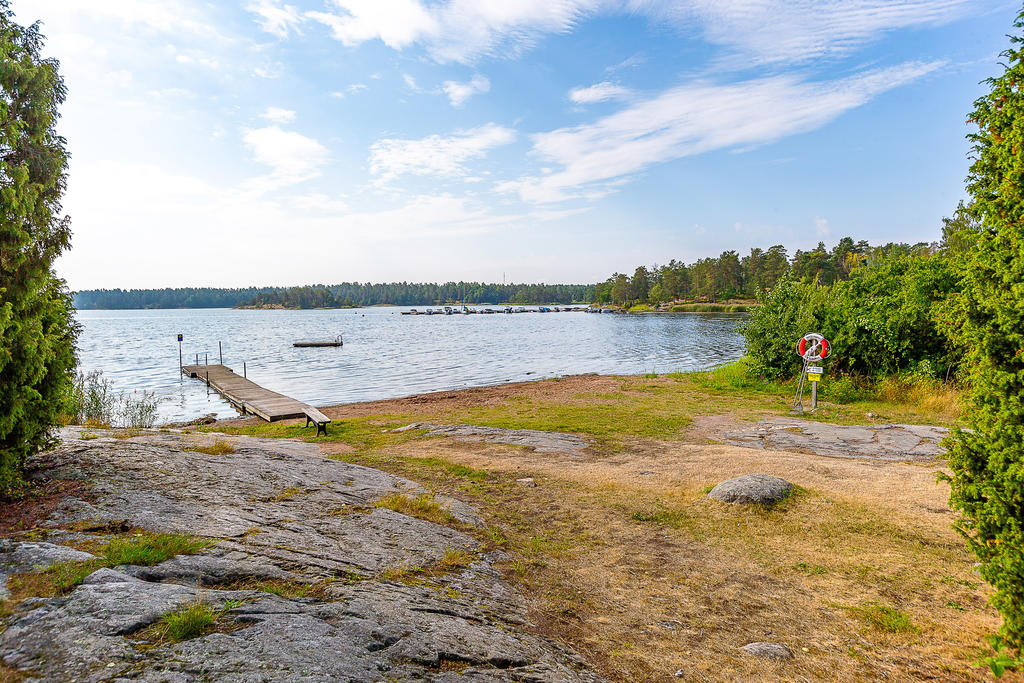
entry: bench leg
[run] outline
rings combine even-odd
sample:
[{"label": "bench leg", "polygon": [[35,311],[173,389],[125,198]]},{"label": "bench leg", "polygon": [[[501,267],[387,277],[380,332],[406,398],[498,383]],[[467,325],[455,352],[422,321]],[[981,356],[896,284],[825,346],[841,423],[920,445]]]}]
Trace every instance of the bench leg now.
[{"label": "bench leg", "polygon": [[317,431],[316,436],[318,436],[322,433],[325,436],[327,436],[327,432],[326,423],[316,423]]},{"label": "bench leg", "polygon": [[310,419],[307,415],[306,422],[304,428],[308,428],[310,425],[311,420]]}]

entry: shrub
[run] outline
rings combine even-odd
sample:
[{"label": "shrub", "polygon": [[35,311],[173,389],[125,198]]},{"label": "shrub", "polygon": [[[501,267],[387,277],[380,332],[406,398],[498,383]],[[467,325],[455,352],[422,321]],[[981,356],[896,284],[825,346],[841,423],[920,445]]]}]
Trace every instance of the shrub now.
[{"label": "shrub", "polygon": [[24,485],[22,473],[25,458],[52,443],[52,428],[60,423],[61,398],[66,392],[74,362],[74,345],[77,332],[70,295],[52,270],[53,260],[70,245],[70,219],[60,214],[68,160],[64,139],[56,131],[58,108],[67,93],[55,60],[42,58],[43,38],[36,23],[26,28],[15,23],[7,0],[0,0],[0,171],[0,371],[0,499],[19,496]]},{"label": "shrub", "polygon": [[873,264],[854,271],[851,279],[826,286],[796,282],[787,276],[773,290],[760,293],[761,306],[754,309],[743,329],[753,370],[760,375],[772,378],[794,376],[802,363],[795,351],[796,342],[807,332],[820,332],[833,343],[833,355],[826,363],[837,373],[866,377],[881,377],[909,369],[920,372],[925,367],[932,376],[944,376],[958,357],[952,342],[938,323],[943,304],[957,284],[954,272],[949,262],[941,256],[878,255]]},{"label": "shrub", "polygon": [[152,427],[156,420],[159,402],[154,392],[136,391],[129,393],[115,392],[110,381],[102,376],[102,371],[94,371],[87,373],[77,373],[64,401],[64,422],[99,427],[117,427],[133,429]]},{"label": "shrub", "polygon": [[1024,50],[1024,11],[1016,19],[1017,34],[1011,37],[1012,47],[1003,54],[1006,66],[1000,76],[988,80],[991,92],[977,100],[970,119],[979,129],[971,136],[974,162],[968,175],[968,189],[974,201],[972,210],[982,225],[962,264],[962,293],[954,302],[962,324],[957,334],[964,344],[972,377],[968,420],[971,430],[955,431],[949,450],[951,506],[962,514],[956,526],[981,562],[980,574],[996,589],[991,601],[1004,618],[995,643],[997,655],[988,662],[994,669],[1022,663],[1005,651],[1024,651],[1024,417],[1024,183],[1024,159],[1020,147],[1024,131]]}]

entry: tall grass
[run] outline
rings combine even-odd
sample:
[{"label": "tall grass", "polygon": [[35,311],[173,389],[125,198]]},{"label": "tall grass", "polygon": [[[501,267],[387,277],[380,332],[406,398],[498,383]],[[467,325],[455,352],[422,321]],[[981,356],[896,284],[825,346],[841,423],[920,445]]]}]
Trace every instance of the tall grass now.
[{"label": "tall grass", "polygon": [[102,376],[101,370],[77,374],[65,402],[65,422],[71,424],[80,424],[97,427],[144,428],[152,427],[156,420],[159,401],[153,392],[135,391],[128,393],[114,391],[111,381]]}]

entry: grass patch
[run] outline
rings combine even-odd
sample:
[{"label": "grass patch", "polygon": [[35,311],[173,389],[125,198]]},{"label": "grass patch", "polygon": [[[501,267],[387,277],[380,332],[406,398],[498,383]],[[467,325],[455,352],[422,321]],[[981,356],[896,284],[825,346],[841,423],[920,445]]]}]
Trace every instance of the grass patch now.
[{"label": "grass patch", "polygon": [[143,566],[156,565],[178,554],[193,554],[209,546],[213,542],[183,534],[166,534],[140,533],[129,537],[112,539],[104,544],[87,549],[100,556],[91,560],[55,563],[43,570],[11,575],[8,585],[12,594],[12,599],[19,600],[32,596],[39,597],[52,597],[64,595],[80,584],[88,575],[101,568],[128,564]]},{"label": "grass patch", "polygon": [[839,606],[855,616],[874,629],[890,633],[917,633],[921,630],[913,623],[908,615],[895,608],[876,602],[868,602],[858,606]]},{"label": "grass patch", "polygon": [[424,581],[416,576],[423,573],[423,568],[417,565],[410,566],[402,565],[396,565],[384,569],[379,576],[380,580],[389,582],[412,583],[418,584]]},{"label": "grass patch", "polygon": [[389,509],[399,513],[444,525],[452,523],[454,519],[430,493],[424,493],[414,497],[397,493],[386,496],[375,503],[375,507]]},{"label": "grass patch", "polygon": [[213,623],[218,613],[209,606],[203,603],[192,603],[178,610],[164,615],[160,622],[160,633],[164,638],[173,642],[196,638],[203,634]]},{"label": "grass patch", "polygon": [[105,558],[107,566],[128,565],[150,566],[158,564],[180,554],[194,554],[212,545],[213,541],[196,537],[186,534],[164,534],[144,532],[130,537],[112,539],[98,549]]},{"label": "grass patch", "polygon": [[19,601],[30,596],[41,597],[54,597],[64,595],[80,584],[89,574],[106,565],[101,559],[78,562],[58,562],[41,571],[15,574],[10,577],[8,584],[12,600]]},{"label": "grass patch", "polygon": [[230,443],[226,440],[222,439],[216,439],[212,444],[204,445],[196,445],[183,450],[203,453],[209,455],[224,455],[237,453],[237,449]]},{"label": "grass patch", "polygon": [[651,510],[638,510],[631,513],[630,518],[635,521],[651,523],[661,526],[665,526],[676,529],[691,525],[691,521],[690,517],[685,511],[679,510],[672,510],[661,507]]},{"label": "grass patch", "polygon": [[148,649],[164,643],[191,640],[215,632],[225,633],[245,628],[247,624],[240,624],[234,620],[227,618],[227,613],[240,605],[241,601],[229,600],[223,606],[216,608],[200,601],[192,602],[162,616],[158,622],[130,636],[132,640],[137,641],[136,648],[141,649]]},{"label": "grass patch", "polygon": [[434,572],[441,573],[447,573],[467,567],[476,559],[476,554],[464,550],[454,549],[448,549],[442,558],[435,563],[431,568]]}]

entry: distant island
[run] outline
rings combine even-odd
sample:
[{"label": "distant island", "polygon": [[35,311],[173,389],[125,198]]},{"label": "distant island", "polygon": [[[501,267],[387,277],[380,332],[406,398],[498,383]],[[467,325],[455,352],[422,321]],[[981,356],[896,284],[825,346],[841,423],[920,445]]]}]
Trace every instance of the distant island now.
[{"label": "distant island", "polygon": [[379,305],[428,306],[455,303],[569,304],[590,302],[594,296],[594,285],[576,284],[493,284],[473,282],[423,283],[396,282],[392,283],[349,283],[287,287],[122,289],[98,289],[75,292],[73,302],[78,310],[104,309],[108,310],[147,309],[211,308],[296,309],[358,307]]}]

